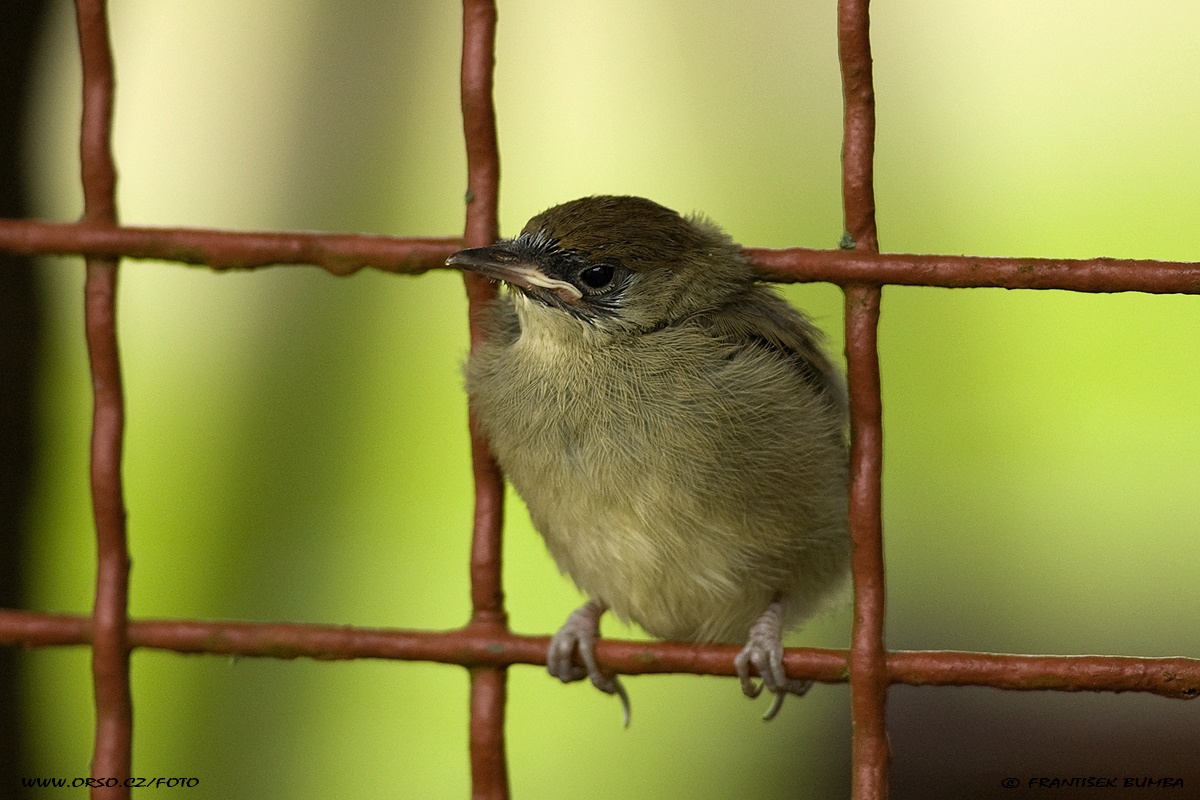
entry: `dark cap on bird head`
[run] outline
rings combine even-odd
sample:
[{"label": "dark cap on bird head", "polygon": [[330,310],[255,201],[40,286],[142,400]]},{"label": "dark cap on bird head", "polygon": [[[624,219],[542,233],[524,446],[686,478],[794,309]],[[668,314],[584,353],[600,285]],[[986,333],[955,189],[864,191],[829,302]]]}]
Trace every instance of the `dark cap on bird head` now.
[{"label": "dark cap on bird head", "polygon": [[618,319],[652,326],[720,301],[730,290],[747,285],[754,280],[736,245],[717,227],[703,218],[690,218],[649,200],[632,196],[594,196],[571,201],[551,208],[533,217],[518,236],[486,247],[463,250],[448,258],[447,265],[469,270],[506,283],[531,298],[592,323]]}]

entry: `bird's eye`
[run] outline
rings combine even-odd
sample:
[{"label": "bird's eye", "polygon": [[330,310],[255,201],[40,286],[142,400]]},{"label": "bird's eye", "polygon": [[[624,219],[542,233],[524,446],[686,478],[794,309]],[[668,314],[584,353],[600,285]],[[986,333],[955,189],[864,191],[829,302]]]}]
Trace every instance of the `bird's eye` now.
[{"label": "bird's eye", "polygon": [[587,267],[580,272],[580,280],[587,286],[592,289],[601,289],[609,285],[612,281],[615,274],[615,270],[613,266],[606,264],[600,264]]}]

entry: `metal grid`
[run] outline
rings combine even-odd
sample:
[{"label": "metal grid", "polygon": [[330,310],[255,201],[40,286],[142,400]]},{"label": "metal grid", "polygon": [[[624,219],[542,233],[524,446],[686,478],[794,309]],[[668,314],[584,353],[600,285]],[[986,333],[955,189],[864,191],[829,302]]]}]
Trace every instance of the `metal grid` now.
[{"label": "metal grid", "polygon": [[[128,666],[133,647],[185,652],[288,658],[424,660],[459,665],[470,671],[470,755],[474,798],[508,797],[504,732],[507,666],[544,663],[548,637],[516,636],[508,630],[500,580],[500,540],[503,511],[502,475],[472,420],[471,443],[476,499],[470,569],[473,614],[465,628],[440,632],[381,630],[313,624],[130,620],[127,609],[129,561],[120,468],[124,421],[115,309],[118,262],[121,257],[162,259],[223,269],[291,263],[314,264],[339,275],[365,267],[410,274],[436,268],[460,246],[481,246],[498,239],[499,164],[492,90],[496,13],[495,0],[464,0],[461,87],[469,187],[464,237],[455,239],[121,227],[117,220],[111,137],[114,77],[105,0],[76,0],[83,81],[81,160],[86,213],[78,224],[0,219],[0,248],[23,254],[74,254],[86,257],[86,333],[94,396],[90,479],[99,552],[95,600],[91,616],[0,609],[0,644],[32,647],[91,644],[96,713],[93,777],[129,777],[132,708]],[[775,281],[829,281],[843,287],[851,413],[850,527],[853,540],[854,612],[850,650],[790,649],[784,658],[790,675],[828,682],[849,681],[852,694],[852,797],[863,800],[888,796],[885,702],[891,684],[981,686],[1018,690],[1137,691],[1184,699],[1200,695],[1200,659],[1003,655],[947,651],[887,651],[883,639],[885,596],[881,514],[882,425],[877,336],[882,285],[1059,289],[1088,292],[1200,293],[1200,263],[1105,259],[1067,260],[878,254],[873,191],[874,110],[868,0],[839,0],[838,35],[844,102],[843,189],[847,250],[746,249],[754,264]],[[604,668],[624,674],[683,673],[731,676],[737,647],[602,640],[596,652]],[[496,291],[486,280],[467,274],[472,344],[481,339],[481,309]],[[128,798],[128,787],[92,788],[94,798]]]}]

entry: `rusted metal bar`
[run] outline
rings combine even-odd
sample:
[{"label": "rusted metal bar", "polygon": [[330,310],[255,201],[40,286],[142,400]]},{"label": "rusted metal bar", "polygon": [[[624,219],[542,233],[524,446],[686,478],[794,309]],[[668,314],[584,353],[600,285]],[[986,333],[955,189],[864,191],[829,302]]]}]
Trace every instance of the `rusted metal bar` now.
[{"label": "rusted metal bar", "polygon": [[[882,406],[877,344],[881,291],[879,285],[855,284],[845,286],[845,322],[851,433],[849,515],[853,547],[854,607],[850,660],[852,732],[852,797],[856,800],[885,800],[888,793],[887,773],[889,757],[885,715],[888,687],[887,654],[883,638],[886,609],[881,511],[882,439]],[[878,253],[873,178],[875,116],[869,24],[869,0],[838,0],[838,47],[844,102],[843,173],[844,245],[858,253]]]},{"label": "rusted metal bar", "polygon": [[76,0],[76,13],[82,73],[81,162],[81,176],[84,199],[84,222],[92,224],[117,225],[116,198],[116,168],[111,146],[115,91],[115,75],[106,14],[106,0]]},{"label": "rusted metal bar", "polygon": [[30,220],[0,220],[0,249],[26,254],[49,254],[167,260],[202,266],[217,270],[257,268],[281,264],[314,264],[336,275],[347,275],[367,266],[390,272],[413,274],[443,267],[446,257],[462,247],[462,240],[456,237],[397,237],[376,235],[299,232],[249,232],[188,228],[123,227],[89,223],[59,223]]},{"label": "rusted metal bar", "polygon": [[[461,99],[468,172],[464,242],[468,248],[490,244],[499,237],[498,209],[500,168],[493,91],[497,10],[494,0],[463,0],[463,43],[461,67]],[[501,534],[503,519],[503,477],[471,410],[469,420],[475,495],[474,527],[471,556],[472,618],[469,627],[494,636],[508,633],[501,578]],[[477,800],[504,800],[509,796],[504,728],[507,672],[504,666],[478,667],[471,670],[470,731],[469,735],[473,797]],[[479,346],[484,336],[486,307],[496,295],[496,286],[477,274],[463,274],[468,297],[471,347]]]},{"label": "rusted metal bar", "polygon": [[1200,293],[1200,263],[1108,258],[1072,259],[990,257],[874,253],[857,250],[845,252],[793,248],[776,250],[755,248],[745,250],[752,262],[766,278],[781,282],[826,281],[844,285],[852,283],[964,288],[1055,289],[1092,293],[1134,291],[1153,293]]},{"label": "rusted metal bar", "polygon": [[[132,713],[126,621],[130,559],[127,550],[121,471],[124,414],[119,362],[116,347],[115,322],[116,261],[90,258],[86,266],[85,311],[89,360],[91,364],[94,402],[91,447],[91,488],[97,539],[97,570],[94,605],[93,674],[96,709],[96,737],[91,777],[126,779],[131,769]],[[92,797],[128,797],[128,791],[122,787],[92,788]]]},{"label": "rusted metal bar", "polygon": [[875,134],[875,114],[869,22],[869,0],[838,0],[838,47],[844,107],[842,160],[843,164],[843,195],[845,230],[857,252],[878,252],[873,181],[873,165]]},{"label": "rusted metal bar", "polygon": [[877,344],[881,291],[879,287],[854,285],[845,289],[846,342],[851,425],[851,457],[850,516],[853,547],[854,603],[850,673],[852,692],[852,798],[874,800],[887,797],[888,746],[885,719],[888,684],[887,657],[883,636],[886,609],[881,514],[882,438],[882,409]]},{"label": "rusted metal bar", "polygon": [[504,720],[507,700],[507,670],[502,667],[478,667],[470,670],[470,740],[472,795],[477,800],[505,800],[509,795],[507,776],[505,732]]},{"label": "rusted metal bar", "polygon": [[[367,267],[395,273],[416,274],[444,267],[445,258],[464,245],[458,237],[401,237],[341,233],[237,231],[185,228],[123,227],[90,224],[0,219],[0,249],[17,253],[97,256],[173,261],[221,270],[258,268],[275,265],[315,265],[339,276]],[[746,248],[746,254],[765,279],[781,282],[823,281],[843,285],[854,283],[966,288],[1055,289],[1086,292],[1200,293],[1200,262],[1178,262],[1141,259],[1063,259],[874,253],[862,251]]]},{"label": "rusted metal bar", "polygon": [[1192,699],[1200,695],[1197,670],[1200,660],[1184,658],[1140,658],[1116,656],[1053,656],[944,652],[918,652],[902,651],[889,654],[889,668],[893,682],[915,685],[946,686],[988,686],[1003,689],[1028,690],[1146,692],[1179,699]]},{"label": "rusted metal bar", "polygon": [[497,11],[494,0],[463,0],[463,47],[461,67],[461,101],[467,161],[466,229],[464,238],[467,247],[485,246],[495,241],[499,235],[498,209],[500,166],[493,92]]},{"label": "rusted metal bar", "polygon": [[[489,244],[498,238],[498,196],[499,160],[492,95],[496,9],[492,0],[464,0],[464,11],[462,81],[462,106],[468,158],[468,183],[465,245],[471,247]],[[503,480],[498,467],[471,415],[472,449],[476,494],[475,523],[471,570],[474,614],[477,620],[503,614],[503,597],[500,582],[500,537],[503,514]],[[474,273],[463,273],[468,296],[472,348],[480,343],[484,337],[486,307],[496,295],[496,284]]]},{"label": "rusted metal bar", "polygon": [[[425,661],[474,667],[501,667],[517,664],[544,666],[548,638],[489,632],[472,625],[454,631],[416,631],[316,624],[147,619],[129,621],[128,640],[130,646],[193,654],[291,659],[344,660],[363,658]],[[1200,697],[1200,659],[1081,655],[1077,656],[996,654],[953,651],[893,651],[886,656],[890,682],[916,686],[982,686],[1021,691],[1135,691],[1182,699]],[[732,677],[737,646],[603,639],[597,645],[597,657],[604,668],[626,674],[695,674]],[[93,640],[89,616],[0,609],[0,646],[36,647],[86,645]],[[849,650],[789,648],[784,657],[789,675],[830,683],[845,683],[849,674]]]},{"label": "rusted metal bar", "polygon": [[[116,779],[116,785],[96,785],[90,789],[91,798],[128,798],[131,790],[124,784],[131,772],[132,714],[127,627],[129,565],[121,471],[124,425],[124,409],[116,326],[117,259],[92,256],[86,260],[85,324],[94,400],[91,448],[91,488],[97,540],[97,573],[92,624],[92,666],[96,712],[96,732],[91,774],[96,779]],[[80,143],[85,224],[116,225],[116,170],[111,148],[111,137],[115,82],[104,0],[77,0],[76,9],[83,78],[83,105]]]}]

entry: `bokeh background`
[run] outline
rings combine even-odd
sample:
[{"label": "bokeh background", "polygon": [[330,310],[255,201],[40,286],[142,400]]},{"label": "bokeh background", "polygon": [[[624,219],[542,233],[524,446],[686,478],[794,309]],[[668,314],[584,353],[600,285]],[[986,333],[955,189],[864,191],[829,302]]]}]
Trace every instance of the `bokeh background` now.
[{"label": "bokeh background", "polygon": [[[119,314],[129,406],[126,465],[134,616],[283,620],[439,629],[466,622],[471,487],[460,371],[467,344],[462,280],[448,271],[407,278],[368,271],[343,279],[298,266],[227,275],[171,264],[125,261]],[[1199,654],[1200,322],[1196,298],[886,287],[880,336],[886,436],[884,495],[890,647],[1052,653]],[[1200,18],[1188,0],[914,1],[874,4],[873,24],[878,112],[878,222],[885,251],[1200,260]],[[465,164],[458,106],[459,4],[352,0],[112,0],[119,89],[115,140],[124,223],[456,236],[462,227]],[[496,90],[502,158],[502,230],[509,235],[543,207],[590,193],[640,193],[683,211],[704,211],[746,245],[835,247],[841,233],[839,166],[841,112],[833,1],[614,0],[604,3],[502,0]],[[140,651],[134,654],[135,775],[200,777],[199,797],[466,797],[467,675],[455,666],[382,662],[329,663],[202,657]],[[848,797],[848,689],[822,685],[765,726],[731,680],[688,676],[630,677],[635,723],[624,731],[616,702],[583,685],[563,687],[532,666],[510,670],[508,755],[516,798]],[[988,797],[1005,777],[1090,774],[1200,777],[1189,756],[1200,733],[1200,706],[1146,696],[1068,695],[899,687],[890,696],[894,797]],[[79,259],[57,259],[39,268],[45,318],[26,608],[87,613],[91,603],[94,555],[85,472],[89,413]],[[26,140],[37,215],[69,221],[81,213],[76,144],[79,79],[71,7],[56,0],[38,49]],[[78,647],[23,654],[25,775],[86,776],[93,728],[88,651]],[[513,628],[548,634],[580,600],[549,559],[515,497],[506,527],[505,580]],[[842,349],[840,289],[816,283],[785,288]],[[796,645],[846,646],[850,616],[844,608],[794,634]],[[607,636],[642,635],[613,623]]]}]

